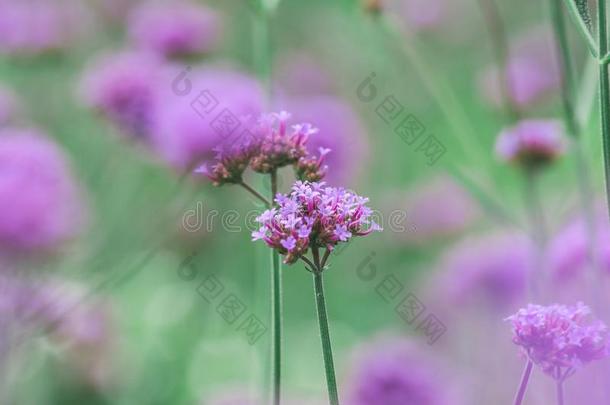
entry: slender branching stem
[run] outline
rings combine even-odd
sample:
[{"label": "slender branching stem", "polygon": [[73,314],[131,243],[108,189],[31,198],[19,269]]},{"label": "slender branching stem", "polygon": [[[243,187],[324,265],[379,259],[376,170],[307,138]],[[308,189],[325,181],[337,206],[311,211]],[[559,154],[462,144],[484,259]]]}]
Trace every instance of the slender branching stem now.
[{"label": "slender branching stem", "polygon": [[[598,277],[602,275],[598,270],[598,262],[596,256],[596,239],[595,212],[592,183],[582,145],[582,128],[577,118],[574,106],[575,98],[575,80],[571,54],[567,34],[566,25],[560,4],[555,0],[549,0],[552,24],[554,29],[559,58],[559,65],[561,69],[561,77],[562,83],[561,90],[564,118],[569,133],[574,139],[573,149],[575,161],[575,169],[578,179],[577,183],[579,187],[582,208],[588,241],[587,246],[587,251],[593,271]],[[593,290],[599,290],[602,284],[595,281],[592,273],[588,280]],[[599,295],[596,291],[596,307],[599,307]]]},{"label": "slender branching stem", "polygon": [[579,12],[577,4],[574,0],[564,0],[564,4],[569,12],[570,16],[583,40],[584,40],[592,56],[597,59],[599,55],[603,56],[607,53],[603,51],[602,52],[601,47],[598,51],[598,46],[595,41],[588,26],[582,18]]},{"label": "slender branching stem", "polygon": [[[601,129],[603,142],[603,149],[607,200],[610,211],[610,81],[608,67],[608,63],[600,60],[599,69],[600,101]],[[605,0],[598,0],[598,40],[599,54],[604,56],[608,52],[606,11],[606,4]]]},{"label": "slender branching stem", "polygon": [[521,405],[524,398],[527,387],[531,374],[533,366],[532,361],[528,359],[524,370],[522,376],[520,384],[514,400],[514,405]]},{"label": "slender branching stem", "polygon": [[301,260],[306,264],[306,269],[310,272],[312,273],[316,271],[315,265],[306,257],[305,256],[301,256],[300,259]]},{"label": "slender branching stem", "polygon": [[[272,302],[271,306],[272,314],[272,400],[272,405],[279,405],[281,401],[281,377],[282,355],[282,282],[280,256],[276,249],[271,249],[272,263],[272,275],[271,290]],[[271,178],[271,199],[277,194],[277,172],[273,171],[270,176]]]},{"label": "slender branching stem", "polygon": [[262,202],[268,209],[270,206],[270,202],[256,190],[253,187],[242,181],[238,184],[241,186],[256,198]]},{"label": "slender branching stem", "polygon": [[322,276],[323,272],[318,247],[314,247],[312,250],[315,268],[313,275],[316,304],[321,340],[328,394],[330,405],[339,405],[338,393],[335,374],[331,340],[329,328]]},{"label": "slender branching stem", "polygon": [[558,379],[556,383],[557,400],[557,404],[560,405],[564,405],[564,397],[563,382],[565,382],[561,379]]},{"label": "slender branching stem", "polygon": [[322,259],[321,264],[321,268],[324,269],[326,265],[328,259],[331,253],[331,250],[327,249]]},{"label": "slender branching stem", "polygon": [[532,276],[530,287],[530,294],[532,299],[540,299],[541,290],[545,276],[544,261],[544,252],[547,238],[546,233],[546,227],[544,217],[544,212],[541,203],[537,178],[539,174],[536,168],[529,168],[524,170],[525,184],[525,200],[526,208],[529,218],[530,231],[535,244],[534,263],[535,272]]},{"label": "slender branching stem", "polygon": [[498,79],[500,88],[504,101],[506,111],[510,120],[515,121],[519,119],[521,113],[515,107],[510,95],[511,83],[511,76],[508,70],[509,47],[507,39],[505,25],[495,0],[478,0],[482,12],[489,32],[492,47],[498,70]]}]

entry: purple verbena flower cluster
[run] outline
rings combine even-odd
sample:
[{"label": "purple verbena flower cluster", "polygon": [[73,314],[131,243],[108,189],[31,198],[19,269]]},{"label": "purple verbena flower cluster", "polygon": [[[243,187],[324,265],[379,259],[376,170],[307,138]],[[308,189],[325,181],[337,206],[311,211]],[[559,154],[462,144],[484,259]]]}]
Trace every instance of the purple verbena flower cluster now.
[{"label": "purple verbena flower cluster", "polygon": [[289,112],[283,112],[262,115],[257,124],[252,126],[253,132],[247,130],[236,140],[224,143],[215,149],[217,153],[213,161],[205,164],[195,171],[205,174],[218,186],[224,184],[239,184],[242,180],[243,173],[249,165],[255,172],[267,174],[272,173],[283,167],[293,165],[298,180],[315,182],[322,180],[326,174],[328,168],[324,163],[330,149],[326,148],[319,148],[319,156],[311,155],[306,147],[310,135],[315,134],[318,130],[308,123],[297,124],[288,129]]},{"label": "purple verbena flower cluster", "polygon": [[261,239],[269,246],[278,250],[280,254],[285,255],[285,263],[290,264],[294,263],[311,248],[327,248],[330,252],[339,242],[346,242],[355,236],[364,236],[381,229],[375,222],[371,220],[372,210],[365,205],[368,200],[342,188],[329,187],[323,182],[307,182],[297,181],[288,195],[277,194],[276,200],[278,207],[267,210],[255,220],[262,226],[252,234],[253,241]]},{"label": "purple verbena flower cluster", "polygon": [[213,165],[204,164],[194,172],[204,174],[212,181],[215,186],[219,186],[223,184],[238,184],[242,182],[242,175],[247,168],[252,158],[259,151],[259,144],[254,138],[250,138],[237,143],[220,146],[215,149],[216,153]]},{"label": "purple verbena flower cluster", "polygon": [[573,306],[568,306],[556,304],[548,306],[530,304],[525,308],[520,309],[517,313],[506,319],[512,323],[514,336],[513,342],[522,347],[525,353],[531,361],[540,366],[544,372],[557,379],[563,379],[570,375],[577,369],[594,360],[598,360],[610,355],[610,339],[606,325],[599,320],[587,321],[591,312],[589,307],[580,302]]},{"label": "purple verbena flower cluster", "polygon": [[289,132],[288,124],[291,114],[285,111],[280,111],[282,112],[269,114],[264,116],[259,120],[259,124],[256,129],[256,133],[260,138],[260,149],[258,154],[253,158],[251,166],[254,171],[261,173],[270,173],[281,167],[295,164],[302,158],[308,155],[305,146],[309,136],[319,131],[310,124],[303,124],[293,125]]},{"label": "purple verbena flower cluster", "polygon": [[563,130],[561,124],[554,120],[522,120],[514,126],[503,131],[499,136],[496,145],[496,151],[500,158],[506,161],[518,163],[526,167],[530,167],[535,168],[550,162],[563,153],[565,149],[565,143]]},{"label": "purple verbena flower cluster", "polygon": [[163,1],[161,2],[146,2],[135,8],[129,17],[129,31],[130,39],[139,47],[168,57],[197,55],[209,52],[214,48],[220,37],[220,24],[219,17],[216,12],[202,5],[185,1]]}]

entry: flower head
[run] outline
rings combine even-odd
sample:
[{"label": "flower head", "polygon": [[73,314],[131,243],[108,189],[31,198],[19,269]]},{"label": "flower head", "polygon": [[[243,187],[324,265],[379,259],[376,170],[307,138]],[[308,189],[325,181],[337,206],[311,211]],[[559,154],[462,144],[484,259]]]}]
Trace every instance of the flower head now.
[{"label": "flower head", "polygon": [[513,127],[504,130],[499,136],[496,143],[496,151],[500,158],[506,161],[518,163],[526,167],[535,168],[550,162],[555,159],[564,152],[565,147],[564,134],[561,126],[556,120],[523,120]]},{"label": "flower head", "polygon": [[443,368],[434,358],[423,353],[423,349],[407,339],[394,337],[384,337],[375,340],[357,351],[354,359],[348,386],[349,403],[355,405],[442,405],[457,404],[461,402]]},{"label": "flower head", "polygon": [[287,123],[292,115],[285,111],[264,115],[259,121],[256,131],[261,140],[259,152],[252,160],[251,166],[254,171],[261,173],[270,173],[282,167],[295,164],[302,158],[307,156],[307,151],[305,146],[310,136],[319,130],[310,124],[296,124],[289,128]]},{"label": "flower head", "polygon": [[157,93],[162,73],[162,63],[158,58],[150,54],[133,52],[123,52],[116,54],[107,54],[95,59],[85,73],[81,86],[82,97],[89,106],[100,111],[108,119],[127,135],[137,139],[146,139],[150,137],[152,131]]},{"label": "flower head", "polygon": [[235,142],[229,145],[221,145],[216,148],[216,155],[212,164],[208,163],[201,166],[196,172],[203,173],[212,181],[215,186],[219,186],[225,184],[238,184],[242,182],[242,177],[243,173],[247,168],[252,158],[259,151],[259,143],[256,138],[247,136],[247,131],[245,135]]},{"label": "flower head", "polygon": [[0,245],[2,251],[37,252],[52,250],[79,231],[84,214],[80,192],[63,152],[41,132],[34,130],[5,128],[0,131]]},{"label": "flower head", "polygon": [[371,220],[372,210],[365,205],[368,200],[342,188],[327,187],[324,182],[313,183],[297,181],[288,195],[278,194],[275,200],[278,206],[264,212],[257,220],[261,225],[260,229],[252,234],[254,240],[262,239],[265,243],[285,256],[285,263],[292,264],[296,261],[311,248],[325,248],[332,250],[339,242],[346,242],[355,236],[363,236],[382,229]]},{"label": "flower head", "polygon": [[330,149],[321,147],[319,150],[319,157],[308,155],[300,158],[295,166],[296,175],[299,180],[314,182],[322,180],[325,176],[329,167],[325,163],[325,158],[331,151]]},{"label": "flower head", "polygon": [[91,21],[91,16],[85,5],[80,2],[67,0],[63,1],[58,0],[54,1],[36,0],[23,1],[19,0],[0,0],[0,54],[36,55],[45,53],[58,51],[67,48],[78,37],[84,33],[85,21]]},{"label": "flower head", "polygon": [[598,360],[610,355],[610,343],[607,326],[600,321],[594,320],[589,322],[588,318],[591,312],[587,306],[579,302],[574,306],[557,305],[543,306],[530,304],[525,308],[520,309],[517,313],[506,319],[511,322],[513,329],[513,342],[521,347],[530,360],[541,367],[544,372],[558,379],[563,379],[570,375],[577,369],[594,360]]},{"label": "flower head", "polygon": [[445,254],[442,265],[447,271],[444,279],[447,295],[453,305],[476,305],[484,303],[479,307],[497,309],[502,309],[514,303],[525,295],[528,274],[532,271],[533,264],[531,259],[533,255],[534,248],[529,238],[519,234],[487,234],[465,239],[454,246]]},{"label": "flower head", "polygon": [[129,18],[129,34],[132,40],[138,47],[155,52],[163,56],[178,56],[200,54],[210,51],[218,42],[220,27],[218,14],[203,5],[182,1],[165,1],[163,2],[146,2],[134,9]]},{"label": "flower head", "polygon": [[294,119],[300,122],[313,122],[319,131],[309,137],[306,146],[308,152],[312,155],[319,153],[320,148],[331,149],[331,153],[325,156],[323,165],[328,165],[329,169],[323,180],[332,185],[338,185],[353,184],[366,169],[368,162],[368,153],[366,132],[359,118],[350,105],[336,97],[325,95],[311,96],[291,97],[284,102],[287,107],[293,114]]},{"label": "flower head", "polygon": [[511,103],[517,108],[522,110],[543,99],[551,92],[559,87],[561,82],[561,75],[554,49],[554,41],[552,32],[546,25],[529,30],[523,37],[517,39],[512,44],[507,62],[502,71],[496,67],[486,68],[479,77],[479,86],[485,98],[498,107],[502,105],[502,90],[501,83],[505,86]]},{"label": "flower head", "polygon": [[212,158],[220,145],[225,149],[227,144],[235,143],[234,139],[244,131],[252,129],[251,118],[259,116],[262,112],[264,93],[258,81],[248,74],[230,67],[213,66],[194,69],[188,78],[192,85],[192,94],[185,98],[172,93],[167,94],[160,102],[160,107],[156,116],[154,128],[154,138],[155,148],[165,161],[179,170],[191,169]]}]

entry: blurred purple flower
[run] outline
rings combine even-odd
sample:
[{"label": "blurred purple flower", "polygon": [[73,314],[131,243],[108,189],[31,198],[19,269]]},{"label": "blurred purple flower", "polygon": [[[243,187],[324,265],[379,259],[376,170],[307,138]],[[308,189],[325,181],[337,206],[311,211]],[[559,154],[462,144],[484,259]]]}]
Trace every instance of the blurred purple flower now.
[{"label": "blurred purple flower", "polygon": [[134,9],[129,18],[129,32],[131,40],[139,47],[152,51],[164,56],[169,57],[197,55],[209,52],[214,48],[219,39],[220,33],[220,22],[217,13],[203,5],[185,1],[153,1],[143,3]]},{"label": "blurred purple flower", "polygon": [[501,106],[503,102],[499,74],[507,87],[509,96],[513,105],[521,109],[525,109],[543,98],[550,92],[560,87],[561,78],[560,72],[554,52],[555,48],[554,40],[549,27],[544,26],[535,28],[522,37],[517,39],[511,46],[509,58],[507,64],[503,69],[503,73],[500,73],[497,67],[491,67],[482,72],[479,78],[479,85],[485,98],[497,106]]},{"label": "blurred purple flower", "polygon": [[455,391],[449,383],[441,366],[433,359],[423,353],[419,347],[408,340],[399,338],[385,338],[374,340],[365,347],[359,349],[350,368],[351,374],[348,381],[347,402],[351,405],[454,405],[461,403]]},{"label": "blurred purple flower", "polygon": [[[550,270],[557,281],[570,281],[577,275],[581,273],[590,265],[589,250],[590,237],[589,237],[585,218],[580,216],[569,223],[554,236],[549,243],[546,254]],[[595,235],[594,252],[597,262],[604,271],[610,273],[610,225],[606,211],[604,207],[595,213]]]},{"label": "blurred purple flower", "polygon": [[606,325],[597,320],[589,320],[591,310],[580,302],[574,306],[557,305],[543,306],[530,304],[506,319],[512,324],[513,332],[513,342],[522,348],[523,352],[533,362],[541,367],[543,371],[555,379],[562,380],[569,376],[575,371],[592,361],[602,359],[609,356],[610,341]]},{"label": "blurred purple flower", "polygon": [[564,153],[566,146],[566,141],[562,126],[560,122],[555,120],[522,120],[512,127],[504,130],[499,136],[496,143],[496,153],[502,160],[510,162],[518,163],[526,167],[530,167],[534,168],[547,163],[555,159],[560,155]]},{"label": "blurred purple flower", "polygon": [[80,229],[85,215],[79,191],[64,155],[58,147],[43,134],[35,130],[5,128],[0,130],[0,245],[3,251],[25,251],[36,253],[59,247],[61,243],[74,236]]},{"label": "blurred purple flower", "polygon": [[188,97],[179,97],[171,92],[162,98],[155,125],[155,146],[160,155],[173,166],[182,169],[188,169],[213,157],[215,148],[231,142],[237,137],[252,129],[252,119],[261,115],[264,97],[262,87],[254,78],[247,74],[231,68],[207,67],[194,72],[189,78],[192,84],[193,93]]},{"label": "blurred purple flower", "polygon": [[437,176],[415,187],[409,191],[406,197],[401,193],[400,198],[395,197],[387,203],[388,208],[406,211],[408,226],[403,233],[395,234],[397,241],[412,244],[422,244],[454,236],[463,231],[479,216],[478,208],[467,192],[447,176]]},{"label": "blurred purple flower", "polygon": [[170,82],[170,78],[164,76],[165,72],[162,62],[152,54],[125,51],[117,54],[104,54],[94,60],[87,69],[81,84],[81,95],[89,107],[99,110],[112,122],[130,137],[141,140],[148,140],[151,134],[159,85]]},{"label": "blurred purple flower", "polygon": [[0,54],[33,55],[65,49],[81,34],[90,21],[90,16],[87,9],[83,3],[77,1],[17,0],[0,0]]},{"label": "blurred purple flower", "polygon": [[279,206],[266,211],[256,219],[261,226],[258,231],[252,232],[253,240],[261,239],[270,247],[278,250],[280,254],[285,255],[285,263],[293,264],[312,247],[318,247],[332,249],[340,242],[347,242],[352,236],[364,236],[382,229],[371,220],[372,211],[365,205],[369,200],[341,188],[327,187],[324,182],[314,183],[297,181],[293,186],[290,194],[286,195],[278,194],[275,200]]},{"label": "blurred purple flower", "polygon": [[313,122],[319,131],[311,136],[307,144],[307,149],[312,154],[318,152],[320,147],[332,150],[324,162],[330,167],[324,180],[332,184],[349,184],[357,179],[366,167],[368,158],[366,132],[358,117],[349,105],[337,98],[330,96],[313,96],[309,97],[287,99],[284,104],[288,110],[292,112],[294,119],[298,122]]},{"label": "blurred purple flower", "polygon": [[489,234],[468,238],[458,243],[445,253],[442,262],[442,266],[446,272],[443,279],[447,295],[452,304],[472,304],[477,305],[482,304],[486,308],[503,309],[515,303],[525,296],[528,276],[533,269],[532,259],[534,246],[528,238],[521,234]]}]

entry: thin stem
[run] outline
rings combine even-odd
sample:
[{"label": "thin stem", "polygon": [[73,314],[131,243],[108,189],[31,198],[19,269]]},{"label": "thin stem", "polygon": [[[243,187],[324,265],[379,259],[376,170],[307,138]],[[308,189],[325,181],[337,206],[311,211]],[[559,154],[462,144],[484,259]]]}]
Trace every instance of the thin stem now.
[{"label": "thin stem", "polygon": [[[279,405],[281,401],[281,381],[282,349],[282,289],[281,266],[279,254],[276,249],[271,250],[273,268],[271,288],[272,302],[272,320],[273,324],[272,329],[272,388],[272,404]],[[276,195],[277,191],[277,174],[275,170],[271,174],[271,189],[272,197]]]},{"label": "thin stem", "polygon": [[556,386],[557,398],[557,404],[560,405],[564,405],[564,400],[563,379],[558,379],[557,382]]},{"label": "thin stem", "polygon": [[321,266],[318,248],[316,247],[312,249],[316,269],[314,276],[314,287],[316,302],[316,306],[320,331],[325,370],[329,400],[330,405],[339,405],[338,393],[335,374],[330,333],[329,328],[322,276],[323,272]]},{"label": "thin stem", "polygon": [[[596,235],[594,197],[592,184],[587,163],[582,146],[582,128],[576,116],[574,107],[575,93],[575,81],[571,55],[563,13],[559,3],[555,0],[549,0],[551,17],[555,34],[561,70],[562,84],[562,98],[564,117],[569,133],[575,138],[573,147],[577,180],[581,202],[587,237],[587,253],[591,266],[592,272],[600,278],[601,274],[598,270],[598,261],[596,255]],[[595,306],[599,309],[601,283],[595,280],[594,274],[588,273],[588,285],[595,293]]]},{"label": "thin stem", "polygon": [[315,266],[307,257],[303,256],[301,256],[300,259],[301,260],[308,266],[309,266],[308,271],[313,272],[317,271]]},{"label": "thin stem", "polygon": [[546,230],[544,218],[544,212],[542,208],[537,181],[537,169],[526,169],[525,174],[525,198],[526,210],[528,214],[531,235],[535,243],[535,263],[534,265],[535,271],[532,277],[530,288],[531,298],[540,299],[541,288],[543,284],[545,274],[544,269],[544,259],[543,254],[546,242]]},{"label": "thin stem", "polygon": [[[610,81],[608,67],[608,63],[601,62],[599,66],[600,98],[601,132],[602,132],[604,163],[607,200],[609,212],[610,212],[610,120]],[[605,0],[598,0],[598,16],[599,54],[604,55],[608,52],[606,14],[606,7]]]},{"label": "thin stem", "polygon": [[510,119],[514,121],[519,119],[520,114],[511,100],[510,93],[511,84],[510,79],[510,72],[508,72],[508,66],[507,62],[509,54],[509,49],[504,22],[501,17],[499,10],[494,0],[478,0],[482,12],[490,35],[492,46],[498,69],[498,79],[504,102],[507,113]]},{"label": "thin stem", "polygon": [[558,62],[561,70],[561,78],[562,100],[566,124],[571,136],[580,136],[580,127],[577,122],[573,105],[575,85],[570,48],[568,42],[566,28],[562,10],[559,4],[556,0],[549,0],[550,5],[551,17],[554,30],[559,58]]},{"label": "thin stem", "polygon": [[532,371],[533,365],[532,361],[528,359],[524,370],[522,376],[520,384],[514,400],[514,405],[521,405],[524,398],[527,387],[530,377]]},{"label": "thin stem", "polygon": [[331,253],[332,252],[328,249],[326,250],[321,262],[321,268],[324,269],[326,265],[326,263]]},{"label": "thin stem", "polygon": [[263,196],[251,186],[246,183],[242,181],[242,182],[238,184],[240,185],[251,194],[256,198],[265,204],[265,205],[268,209],[270,206],[270,202]]},{"label": "thin stem", "polygon": [[598,58],[598,55],[605,55],[606,52],[601,50],[601,43],[599,51],[597,45],[587,25],[582,18],[579,12],[576,2],[573,0],[564,0],[564,4],[569,12],[571,18],[576,26],[577,30],[585,42],[591,54],[594,58]]}]

